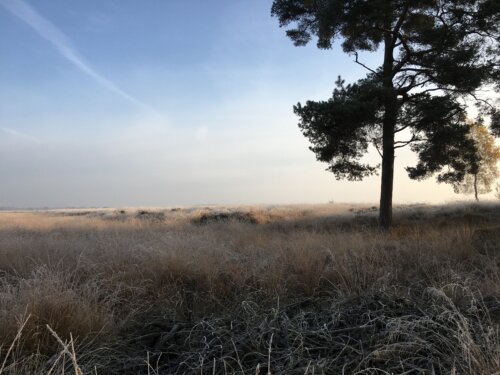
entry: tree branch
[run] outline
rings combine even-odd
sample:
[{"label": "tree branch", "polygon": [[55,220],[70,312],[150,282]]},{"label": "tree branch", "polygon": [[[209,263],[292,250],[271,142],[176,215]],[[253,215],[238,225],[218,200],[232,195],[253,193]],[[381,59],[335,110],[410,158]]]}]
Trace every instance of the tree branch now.
[{"label": "tree branch", "polygon": [[375,138],[373,139],[372,140],[373,144],[376,150],[380,156],[382,159],[383,157],[383,155],[379,148],[377,144],[377,139]]},{"label": "tree branch", "polygon": [[407,128],[411,126],[413,124],[408,124],[406,125],[405,125],[399,128],[394,131],[396,133],[400,132]]},{"label": "tree branch", "polygon": [[354,62],[360,65],[371,72],[378,75],[379,73],[374,70],[363,63],[361,63],[358,59],[358,52],[354,52],[355,60]]},{"label": "tree branch", "polygon": [[395,47],[397,40],[399,34],[400,36],[400,30],[408,13],[411,1],[407,0],[405,4],[404,8],[392,32],[393,32],[393,42],[392,40],[393,47]]},{"label": "tree branch", "polygon": [[406,52],[406,54],[401,60],[393,69],[393,76],[397,74],[404,65],[408,63],[411,59],[412,54],[413,56],[413,52],[410,48],[403,35],[398,31],[395,37],[396,40],[399,39],[401,44]]},{"label": "tree branch", "polygon": [[406,141],[398,141],[394,142],[394,149],[396,149],[404,147],[413,142],[418,141],[421,139],[417,138],[415,134],[413,134],[410,140]]}]

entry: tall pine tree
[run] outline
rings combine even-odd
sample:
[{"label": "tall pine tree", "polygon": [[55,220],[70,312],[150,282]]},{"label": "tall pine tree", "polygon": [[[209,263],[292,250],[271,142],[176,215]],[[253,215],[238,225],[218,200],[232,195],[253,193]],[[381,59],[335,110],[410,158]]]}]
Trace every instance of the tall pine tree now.
[{"label": "tall pine tree", "polygon": [[[492,116],[491,129],[496,135],[500,134],[500,116],[493,105],[476,95],[480,88],[489,85],[498,90],[500,83],[499,47],[500,41],[500,2],[496,0],[457,0],[453,1],[415,0],[273,0],[272,15],[278,17],[281,27],[288,27],[287,34],[297,46],[305,45],[316,36],[318,48],[329,49],[336,40],[341,41],[344,52],[352,55],[354,62],[369,70],[367,77],[353,84],[346,85],[340,78],[331,98],[327,101],[299,103],[293,110],[300,118],[300,128],[311,143],[318,160],[330,163],[329,170],[339,178],[358,180],[377,171],[377,167],[361,163],[360,159],[367,151],[370,144],[376,145],[382,157],[379,225],[386,229],[391,226],[395,149],[408,145],[418,154],[418,165],[406,169],[412,179],[421,179],[437,173],[438,181],[454,183],[462,181],[467,172],[477,167],[478,162],[474,144],[467,135],[466,108],[463,99],[473,100]],[[360,51],[383,51],[380,67],[369,67],[357,58]],[[401,141],[396,137],[401,134],[409,135],[407,139]]]}]

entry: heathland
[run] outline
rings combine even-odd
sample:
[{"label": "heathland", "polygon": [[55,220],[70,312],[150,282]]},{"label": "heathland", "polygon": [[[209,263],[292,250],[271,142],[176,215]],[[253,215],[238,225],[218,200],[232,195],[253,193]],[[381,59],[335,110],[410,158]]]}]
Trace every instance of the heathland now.
[{"label": "heathland", "polygon": [[500,374],[500,203],[437,206],[417,205],[400,206],[395,208],[395,224],[389,233],[377,229],[376,208],[365,205],[286,206],[60,210],[20,212],[0,212],[0,374],[402,374]]}]

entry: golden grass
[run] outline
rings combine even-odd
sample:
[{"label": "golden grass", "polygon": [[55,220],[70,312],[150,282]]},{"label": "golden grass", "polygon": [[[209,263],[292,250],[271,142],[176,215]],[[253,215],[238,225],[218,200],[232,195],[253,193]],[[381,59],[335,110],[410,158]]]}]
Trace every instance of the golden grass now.
[{"label": "golden grass", "polygon": [[[500,314],[500,249],[492,242],[477,239],[477,230],[495,233],[500,223],[500,205],[487,204],[470,206],[456,205],[445,207],[407,206],[396,209],[396,225],[390,233],[380,233],[374,224],[376,212],[368,205],[267,206],[257,207],[208,207],[177,209],[72,210],[0,213],[0,363],[6,362],[0,374],[45,373],[53,370],[74,372],[76,356],[83,373],[187,373],[203,371],[221,373],[255,373],[257,364],[263,374],[270,362],[269,349],[279,357],[272,360],[273,373],[340,373],[380,373],[384,371],[416,373],[493,373],[500,371],[499,318]],[[338,348],[333,333],[343,329],[364,348],[362,352],[349,340]],[[205,340],[211,335],[219,337],[219,344],[227,353],[216,354]],[[306,342],[312,334],[310,346],[323,341],[328,350],[303,349],[300,339]],[[356,325],[368,327],[372,336],[359,336]],[[251,216],[252,222],[238,216],[229,215],[236,212]],[[263,332],[258,318],[273,328]],[[243,331],[251,344],[239,342]],[[25,323],[20,339],[16,339],[21,323]],[[199,217],[209,218],[200,224]],[[143,365],[147,357],[153,362]],[[440,336],[433,333],[439,326]],[[426,363],[424,354],[431,357]]]}]

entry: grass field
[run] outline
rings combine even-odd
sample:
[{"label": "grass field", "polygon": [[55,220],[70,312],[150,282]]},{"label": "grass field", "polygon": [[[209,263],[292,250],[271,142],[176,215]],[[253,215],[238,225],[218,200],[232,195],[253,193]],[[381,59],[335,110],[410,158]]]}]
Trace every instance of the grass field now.
[{"label": "grass field", "polygon": [[491,203],[478,205],[425,206],[420,204],[395,208],[395,226],[390,233],[379,232],[376,226],[376,208],[364,205],[345,205],[177,208],[165,209],[103,209],[20,212],[0,212],[0,374],[380,374],[500,374],[500,204]]}]

